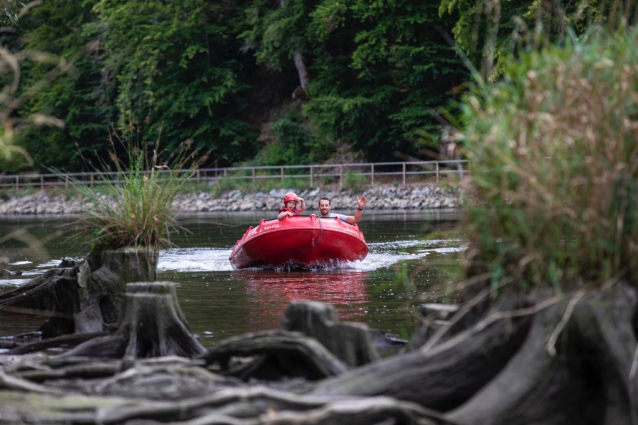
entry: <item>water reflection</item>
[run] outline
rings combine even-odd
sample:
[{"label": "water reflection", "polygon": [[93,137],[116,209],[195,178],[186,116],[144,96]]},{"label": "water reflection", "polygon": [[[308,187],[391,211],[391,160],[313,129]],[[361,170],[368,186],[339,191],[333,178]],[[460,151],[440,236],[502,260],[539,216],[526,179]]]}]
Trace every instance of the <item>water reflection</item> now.
[{"label": "water reflection", "polygon": [[369,301],[369,287],[365,284],[368,277],[368,272],[328,272],[316,271],[288,273],[267,271],[237,271],[235,278],[244,281],[249,303],[252,304],[250,323],[260,327],[273,328],[278,325],[289,302],[300,300],[320,301],[334,306],[341,320],[355,321],[364,317],[366,312],[365,306]]}]

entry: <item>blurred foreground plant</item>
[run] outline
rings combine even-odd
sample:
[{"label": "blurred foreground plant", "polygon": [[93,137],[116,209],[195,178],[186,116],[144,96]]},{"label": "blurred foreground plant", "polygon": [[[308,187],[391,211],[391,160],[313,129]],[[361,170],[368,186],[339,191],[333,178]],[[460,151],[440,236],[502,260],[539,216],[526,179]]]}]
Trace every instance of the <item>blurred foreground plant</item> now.
[{"label": "blurred foreground plant", "polygon": [[[80,229],[78,236],[84,244],[91,246],[92,250],[105,248],[110,249],[141,246],[157,248],[163,245],[170,245],[170,233],[184,230],[176,221],[177,212],[173,205],[174,196],[183,189],[204,157],[199,157],[196,151],[191,151],[191,141],[183,142],[175,152],[160,151],[159,137],[155,142],[149,142],[144,138],[123,142],[120,135],[113,131],[110,135],[111,151],[109,161],[101,164],[102,179],[96,187],[90,187],[75,181],[70,182],[81,196],[91,204],[91,209],[81,213],[75,223]],[[119,158],[116,153],[118,144],[125,147],[125,158]],[[137,130],[133,126],[131,130],[131,139],[136,138]]]},{"label": "blurred foreground plant", "polygon": [[[17,133],[32,125],[65,127],[64,121],[42,112],[37,112],[23,117],[18,113],[25,103],[62,73],[76,75],[77,71],[71,62],[52,54],[44,52],[19,48],[15,52],[7,43],[7,34],[14,33],[14,28],[10,26],[1,26],[0,31],[0,158],[10,162],[16,154],[30,162],[31,158],[27,151],[22,147],[16,144],[14,140]],[[2,22],[6,24],[13,24],[25,13],[33,7],[38,6],[41,2],[33,1],[24,6],[22,2],[11,2],[3,4],[0,8],[4,13]],[[50,67],[40,80],[28,87],[21,87],[23,62],[46,64]]]},{"label": "blurred foreground plant", "polygon": [[469,192],[474,199],[467,211],[467,222],[471,243],[467,256],[469,273],[490,272],[494,289],[504,276],[526,289],[548,284],[560,292],[570,287],[586,284],[602,285],[614,278],[629,276],[635,283],[638,275],[638,78],[638,29],[616,31],[612,33],[596,28],[581,39],[572,38],[562,48],[554,47],[524,55],[506,68],[504,81],[468,98],[466,104],[466,148],[470,160],[472,180]]}]

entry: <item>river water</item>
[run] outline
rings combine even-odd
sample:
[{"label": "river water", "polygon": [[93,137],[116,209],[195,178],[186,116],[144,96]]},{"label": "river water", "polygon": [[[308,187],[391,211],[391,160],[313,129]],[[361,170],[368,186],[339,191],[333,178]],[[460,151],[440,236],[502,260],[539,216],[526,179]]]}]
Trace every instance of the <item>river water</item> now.
[{"label": "river water", "polygon": [[[256,225],[264,217],[263,213],[210,214],[180,217],[180,222],[190,233],[173,235],[171,239],[176,246],[160,251],[157,279],[176,282],[180,306],[193,331],[205,347],[210,348],[222,339],[244,333],[277,328],[289,302],[295,300],[315,300],[334,305],[342,321],[365,323],[372,328],[394,333],[407,339],[416,326],[415,310],[419,304],[430,302],[456,302],[454,294],[445,292],[446,285],[457,279],[460,272],[459,252],[464,249],[465,241],[459,238],[455,230],[458,224],[456,211],[382,212],[367,211],[359,225],[365,236],[370,252],[365,260],[325,269],[299,271],[264,269],[233,270],[228,260],[232,247],[250,225]],[[0,267],[13,271],[22,271],[22,275],[0,280],[0,293],[12,289],[58,265],[63,258],[80,259],[85,253],[68,239],[68,232],[63,225],[68,219],[43,219],[18,217],[0,219]],[[32,315],[4,314],[0,317],[0,336],[14,335],[35,330],[45,319]]]}]

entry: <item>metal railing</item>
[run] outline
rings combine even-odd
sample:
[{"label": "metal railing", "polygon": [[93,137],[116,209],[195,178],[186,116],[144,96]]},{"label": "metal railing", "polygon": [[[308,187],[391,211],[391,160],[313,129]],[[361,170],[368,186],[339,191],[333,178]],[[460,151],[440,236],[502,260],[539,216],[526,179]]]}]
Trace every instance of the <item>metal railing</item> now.
[{"label": "metal railing", "polygon": [[[192,181],[199,183],[213,183],[223,179],[237,179],[250,180],[254,183],[263,179],[279,179],[283,184],[286,179],[308,179],[311,187],[318,181],[322,179],[333,180],[343,186],[344,180],[352,176],[365,179],[367,183],[373,184],[381,180],[398,179],[405,185],[411,178],[416,176],[435,177],[437,184],[444,175],[457,174],[461,179],[467,172],[467,160],[445,160],[438,161],[387,162],[371,163],[297,165],[277,166],[235,167],[215,168],[203,168],[194,170],[154,170],[158,174],[192,173]],[[17,189],[31,187],[69,187],[71,182],[92,186],[112,182],[121,175],[113,172],[83,172],[81,173],[65,173],[0,175],[0,188],[13,188]]]}]

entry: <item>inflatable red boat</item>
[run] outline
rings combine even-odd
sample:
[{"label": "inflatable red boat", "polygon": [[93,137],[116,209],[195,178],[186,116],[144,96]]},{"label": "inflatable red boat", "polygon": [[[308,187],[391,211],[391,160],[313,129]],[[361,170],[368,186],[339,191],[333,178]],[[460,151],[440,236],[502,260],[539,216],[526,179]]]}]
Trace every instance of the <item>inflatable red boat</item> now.
[{"label": "inflatable red boat", "polygon": [[249,228],[241,239],[237,241],[229,258],[231,264],[234,269],[240,269],[267,265],[280,266],[293,266],[310,267],[349,261],[362,260],[368,255],[368,248],[363,235],[356,224],[352,225],[344,222],[337,218],[322,218],[314,216],[295,216],[284,218],[280,220],[262,220],[258,226]]}]

